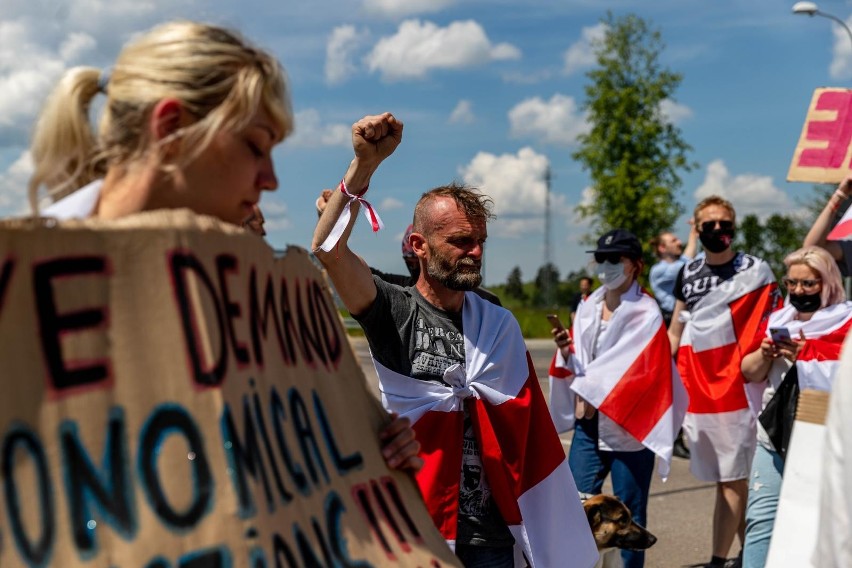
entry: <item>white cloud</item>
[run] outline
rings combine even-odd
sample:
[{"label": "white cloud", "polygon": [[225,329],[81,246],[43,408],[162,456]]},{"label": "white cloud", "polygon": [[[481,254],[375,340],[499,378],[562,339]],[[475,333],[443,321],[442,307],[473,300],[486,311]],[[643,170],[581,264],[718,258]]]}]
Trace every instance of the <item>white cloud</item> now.
[{"label": "white cloud", "polygon": [[287,205],[270,197],[269,196],[259,204],[265,220],[264,226],[267,231],[280,230],[285,230],[292,227],[292,222],[289,217]]},{"label": "white cloud", "polygon": [[394,210],[399,209],[404,206],[403,202],[396,198],[392,197],[385,197],[381,202],[378,207],[380,211],[390,211]]},{"label": "white cloud", "polygon": [[[464,182],[478,188],[491,197],[494,202],[494,212],[497,217],[493,224],[494,229],[492,234],[504,237],[517,237],[527,233],[542,233],[547,189],[545,179],[550,160],[544,155],[536,153],[532,148],[524,147],[515,154],[497,155],[481,151],[465,166],[460,169]],[[564,196],[551,193],[551,211],[561,216],[570,211],[566,204]]]},{"label": "white cloud", "polygon": [[545,101],[538,97],[524,100],[511,109],[508,114],[511,128],[511,135],[515,137],[533,137],[543,142],[559,145],[572,145],[576,143],[577,136],[588,131],[589,126],[584,115],[580,114],[576,103],[572,97],[556,93],[549,101]]},{"label": "white cloud", "polygon": [[343,25],[335,28],[329,38],[326,48],[325,77],[327,83],[332,85],[342,83],[357,71],[357,66],[354,61],[355,55],[359,49],[366,41],[369,35],[368,30],[364,29],[359,31],[353,25]]},{"label": "white cloud", "polygon": [[409,16],[424,13],[433,13],[438,12],[454,4],[456,0],[364,0],[364,7],[367,12],[373,14],[391,18],[396,18]]},{"label": "white cloud", "polygon": [[[595,189],[591,186],[586,186],[582,191],[579,206],[584,206],[584,207],[592,205],[595,201]],[[583,217],[575,210],[572,220],[576,225],[580,225],[587,228],[591,226],[591,217]]]},{"label": "white cloud", "polygon": [[[53,51],[40,43],[33,30],[23,22],[17,21],[0,22],[0,125],[25,133],[39,109],[44,96],[56,82],[66,66],[58,47]],[[70,46],[74,41],[69,37],[65,43]],[[67,51],[74,52],[79,51],[70,47]]]},{"label": "white cloud", "polygon": [[303,147],[312,148],[332,146],[346,146],[351,144],[351,125],[341,124],[324,124],[317,109],[306,109],[295,113],[294,122],[295,126],[293,135],[285,141],[285,147]]},{"label": "white cloud", "polygon": [[670,99],[665,99],[660,102],[659,109],[663,117],[670,123],[677,124],[693,116],[693,111],[689,107],[675,102]]},{"label": "white cloud", "polygon": [[[836,25],[832,25],[834,37],[833,58],[829,68],[829,74],[834,79],[846,80],[852,78],[852,44],[850,36],[842,26]],[[846,25],[852,27],[852,15],[846,21]]]},{"label": "white cloud", "polygon": [[703,183],[695,190],[694,195],[696,202],[712,195],[718,195],[728,200],[735,206],[739,219],[748,214],[755,214],[762,219],[774,213],[801,215],[804,209],[797,204],[782,190],[775,186],[771,177],[754,174],[731,175],[722,159],[716,159],[708,165]]},{"label": "white cloud", "polygon": [[379,72],[383,79],[390,81],[425,78],[429,71],[436,69],[458,69],[480,65],[496,60],[519,59],[521,55],[516,47],[505,43],[494,45],[478,23],[472,20],[454,22],[443,28],[429,21],[407,20],[401,23],[396,34],[380,39],[366,59],[367,65],[371,72]]},{"label": "white cloud", "polygon": [[72,62],[76,60],[82,55],[96,47],[97,43],[93,37],[84,33],[71,33],[62,43],[59,49],[59,53],[62,59],[67,62]]},{"label": "white cloud", "polygon": [[458,103],[450,115],[448,122],[452,124],[469,124],[475,122],[475,116],[472,109],[472,105],[470,101],[462,98]]},{"label": "white cloud", "polygon": [[35,2],[23,0],[7,0],[3,3],[3,17],[0,21],[0,146],[22,147],[26,145],[29,131],[46,95],[54,86],[64,71],[71,66],[80,64],[105,67],[111,65],[119,48],[134,33],[148,28],[156,22],[170,19],[182,14],[187,17],[190,8],[196,7],[197,0],[67,0],[61,2]]},{"label": "white cloud", "polygon": [[30,157],[29,151],[24,151],[0,176],[0,209],[6,214],[20,214],[29,213],[29,208],[27,196],[27,184],[32,174],[33,167]]},{"label": "white cloud", "polygon": [[596,25],[582,28],[581,39],[570,46],[565,52],[563,56],[564,65],[562,70],[565,74],[570,75],[580,70],[593,66],[596,62],[596,57],[594,51],[594,43],[603,39],[608,27],[603,22]]}]

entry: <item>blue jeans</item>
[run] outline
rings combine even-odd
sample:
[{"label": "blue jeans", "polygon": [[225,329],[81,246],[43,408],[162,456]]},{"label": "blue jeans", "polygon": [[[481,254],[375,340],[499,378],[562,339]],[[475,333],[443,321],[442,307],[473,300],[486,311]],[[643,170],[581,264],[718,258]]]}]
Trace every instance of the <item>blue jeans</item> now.
[{"label": "blue jeans", "polygon": [[[630,510],[633,518],[638,524],[647,527],[647,508],[651,481],[654,467],[655,455],[648,449],[632,452],[602,451],[598,450],[598,413],[590,419],[577,419],[569,455],[569,462],[578,490],[583,493],[596,494],[601,493],[605,477],[610,474],[614,493]],[[625,568],[642,568],[644,564],[645,551],[634,551],[622,550],[621,553]]]},{"label": "blue jeans", "polygon": [[498,547],[476,546],[461,544],[456,544],[455,551],[456,556],[460,559],[465,568],[514,568],[514,547],[510,546],[506,547]]},{"label": "blue jeans", "polygon": [[749,483],[746,517],[745,542],[743,550],[743,568],[763,568],[766,562],[777,510],[783,475],[783,460],[779,454],[758,444],[753,460]]}]

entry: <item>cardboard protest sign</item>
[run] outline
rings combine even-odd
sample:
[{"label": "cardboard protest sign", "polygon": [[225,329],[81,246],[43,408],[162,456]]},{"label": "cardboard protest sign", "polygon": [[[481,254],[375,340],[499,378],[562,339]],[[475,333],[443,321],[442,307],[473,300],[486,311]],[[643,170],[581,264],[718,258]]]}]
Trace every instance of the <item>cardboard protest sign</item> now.
[{"label": "cardboard protest sign", "polygon": [[816,539],[818,523],[825,433],[825,420],[829,398],[829,392],[805,389],[801,392],[787,456],[784,464],[783,479],[772,537],[766,563],[767,568],[799,568],[812,566],[810,561]]},{"label": "cardboard protest sign", "polygon": [[838,183],[847,175],[852,173],[852,90],[836,88],[818,88],[814,92],[800,137],[788,173],[787,180],[820,183]]},{"label": "cardboard protest sign", "polygon": [[190,568],[402,565],[428,567],[458,564],[432,523],[410,477],[387,470],[379,450],[378,431],[388,418],[367,388],[323,278],[304,250],[292,248],[278,261],[262,240],[241,230],[183,211],[148,213],[113,222],[85,221],[59,226],[36,220],[0,223],[0,507],[0,566],[76,566],[114,568]]}]

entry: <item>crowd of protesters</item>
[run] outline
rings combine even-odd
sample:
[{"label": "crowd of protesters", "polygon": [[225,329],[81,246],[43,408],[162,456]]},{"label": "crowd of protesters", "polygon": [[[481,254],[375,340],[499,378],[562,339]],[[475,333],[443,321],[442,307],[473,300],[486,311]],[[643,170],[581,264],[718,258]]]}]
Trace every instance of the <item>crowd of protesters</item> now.
[{"label": "crowd of protesters", "polygon": [[[600,236],[593,252],[598,291],[589,277],[570,311],[571,330],[556,326],[550,405],[541,391],[516,319],[480,286],[482,259],[493,202],[475,189],[451,183],[425,192],[418,202],[401,247],[410,274],[395,280],[376,273],[348,245],[358,208],[373,209],[364,197],[375,170],[402,143],[403,123],[390,112],[362,118],[352,126],[353,158],[337,189],[321,194],[312,250],[327,271],[343,303],[365,331],[380,380],[383,403],[395,418],[380,436],[388,466],[414,472],[431,517],[465,566],[566,566],[590,567],[599,555],[578,495],[601,493],[605,476],[638,523],[646,525],[649,489],[655,463],[665,479],[683,430],[693,475],[717,487],[709,566],[763,566],[772,532],[787,446],[765,412],[786,385],[830,391],[836,379],[840,347],[852,321],[852,305],[846,300],[837,263],[852,269],[849,242],[826,241],[840,203],[850,198],[850,179],[840,184],[800,248],[785,259],[784,298],[766,261],[733,248],[737,214],[729,201],[713,196],[696,205],[686,248],[671,231],[660,235],[649,248],[660,260],[650,269],[651,296],[638,283],[644,269],[644,248],[635,235],[618,227]],[[30,187],[33,205],[44,190],[56,201],[40,213],[63,219],[85,217],[116,218],[151,209],[185,207],[264,234],[260,195],[278,186],[270,151],[291,132],[293,117],[282,68],[272,57],[225,28],[182,21],[155,28],[127,45],[109,74],[93,68],[73,68],[60,81],[38,121],[31,151],[35,167]],[[92,133],[87,112],[95,95],[107,96],[98,133]],[[825,536],[821,559],[850,551]],[[623,550],[624,566],[643,567],[642,551]],[[574,430],[569,454],[566,458],[557,431]],[[737,536],[745,551],[728,558]]]}]

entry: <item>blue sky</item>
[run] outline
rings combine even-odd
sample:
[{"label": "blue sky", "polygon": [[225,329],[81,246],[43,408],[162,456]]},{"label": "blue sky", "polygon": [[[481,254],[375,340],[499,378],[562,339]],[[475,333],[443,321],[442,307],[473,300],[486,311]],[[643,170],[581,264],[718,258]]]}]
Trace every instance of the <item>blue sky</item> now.
[{"label": "blue sky", "polygon": [[[404,142],[374,177],[368,197],[378,208],[387,228],[375,236],[361,219],[351,245],[372,265],[387,271],[404,271],[399,242],[421,192],[457,179],[480,187],[494,199],[498,219],[489,227],[485,274],[486,284],[502,283],[515,265],[529,281],[544,261],[544,170],[552,168],[552,258],[563,275],[589,263],[580,239],[589,230],[573,213],[589,184],[588,177],[570,156],[585,125],[580,108],[591,58],[588,44],[607,9],[618,15],[635,12],[661,31],[665,47],[660,61],[685,77],[674,98],[663,109],[680,127],[700,167],[686,175],[678,197],[689,211],[699,198],[716,192],[731,199],[741,214],[799,213],[813,186],[784,180],[815,87],[848,87],[852,78],[852,44],[843,29],[827,19],[792,15],[792,2],[769,0],[736,1],[476,0],[206,0],[0,0],[0,215],[18,214],[25,210],[25,187],[31,168],[26,151],[30,127],[45,96],[64,69],[77,65],[109,67],[125,40],[161,21],[177,18],[204,20],[233,27],[278,56],[289,74],[297,132],[274,152],[281,188],[263,199],[272,246],[309,245],[315,219],[313,202],[322,188],[336,186],[352,156],[348,127],[363,115],[392,110],[405,124]],[[820,3],[820,9],[852,23],[852,5],[835,0]],[[685,218],[674,230],[685,237]]]}]

